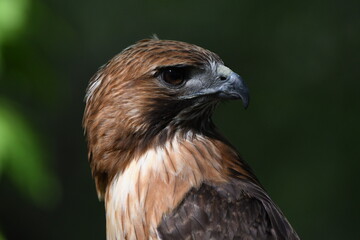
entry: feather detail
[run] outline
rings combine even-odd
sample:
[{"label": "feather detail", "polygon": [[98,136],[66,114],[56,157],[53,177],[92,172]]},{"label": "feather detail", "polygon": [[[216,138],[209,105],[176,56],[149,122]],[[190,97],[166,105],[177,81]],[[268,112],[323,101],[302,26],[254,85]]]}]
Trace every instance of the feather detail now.
[{"label": "feather detail", "polygon": [[194,45],[182,42],[154,38],[140,41],[125,49],[101,68],[90,81],[85,99],[86,103],[83,124],[88,143],[88,156],[99,199],[105,199],[108,240],[125,239],[266,239],[299,239],[280,211],[268,196],[249,167],[241,158],[237,152],[217,131],[211,119],[215,107],[221,99],[241,98],[246,106],[248,101],[247,90],[240,77],[225,66],[219,56],[210,51]]},{"label": "feather detail", "polygon": [[[163,215],[175,208],[191,188],[198,188],[202,182],[211,180],[213,182],[227,182],[223,175],[224,170],[221,164],[223,157],[214,144],[201,136],[194,135],[189,139],[183,139],[177,133],[173,139],[162,147],[158,147],[150,149],[137,159],[132,160],[125,170],[116,176],[110,184],[105,196],[107,225],[107,233],[108,239],[148,239],[157,239],[157,227]],[[197,145],[204,146],[200,149],[195,147]],[[209,157],[209,152],[213,153],[213,156]]]}]

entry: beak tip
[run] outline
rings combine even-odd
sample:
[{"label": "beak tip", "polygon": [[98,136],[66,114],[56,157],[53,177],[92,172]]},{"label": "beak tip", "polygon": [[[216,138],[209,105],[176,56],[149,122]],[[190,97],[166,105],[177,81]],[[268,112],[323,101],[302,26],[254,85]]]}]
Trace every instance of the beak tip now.
[{"label": "beak tip", "polygon": [[235,90],[242,101],[244,109],[247,109],[249,104],[249,90],[247,86],[241,77],[237,74],[233,72],[230,77],[231,82],[233,83],[234,89]]},{"label": "beak tip", "polygon": [[249,97],[247,96],[245,97],[241,97],[241,98],[243,105],[244,109],[246,110],[248,108],[249,104]]},{"label": "beak tip", "polygon": [[246,86],[244,82],[242,82],[242,84],[239,90],[239,92],[240,98],[243,104],[244,109],[247,109],[249,105],[250,98],[249,94],[249,90],[247,86]]}]

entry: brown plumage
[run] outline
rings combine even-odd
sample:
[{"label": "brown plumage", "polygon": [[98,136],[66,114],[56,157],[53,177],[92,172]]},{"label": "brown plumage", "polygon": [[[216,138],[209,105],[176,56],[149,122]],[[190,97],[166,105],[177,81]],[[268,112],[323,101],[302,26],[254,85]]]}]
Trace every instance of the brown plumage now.
[{"label": "brown plumage", "polygon": [[212,111],[221,99],[242,99],[246,107],[248,102],[247,89],[240,77],[225,66],[217,55],[200,47],[182,42],[151,39],[141,41],[129,47],[116,56],[100,69],[90,82],[86,98],[86,105],[83,122],[88,141],[89,159],[99,198],[105,200],[108,239],[299,239],[281,212],[267,195],[250,169],[241,159],[237,152],[217,131],[211,120]]}]

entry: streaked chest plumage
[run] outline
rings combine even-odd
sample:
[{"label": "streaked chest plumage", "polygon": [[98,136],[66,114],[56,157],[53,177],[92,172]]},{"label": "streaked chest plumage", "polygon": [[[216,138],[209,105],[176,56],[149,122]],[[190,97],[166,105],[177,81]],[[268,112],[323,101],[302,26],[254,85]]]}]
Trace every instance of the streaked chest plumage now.
[{"label": "streaked chest plumage", "polygon": [[221,163],[222,156],[216,146],[208,140],[200,136],[189,133],[185,138],[181,138],[177,135],[163,146],[159,146],[148,150],[137,159],[133,159],[126,169],[115,177],[109,186],[105,196],[107,227],[107,233],[108,239],[126,239],[158,239],[157,229],[163,215],[173,210],[184,197],[187,192],[193,187],[198,188],[200,184],[208,179],[212,181],[224,182],[221,172],[223,171]]}]

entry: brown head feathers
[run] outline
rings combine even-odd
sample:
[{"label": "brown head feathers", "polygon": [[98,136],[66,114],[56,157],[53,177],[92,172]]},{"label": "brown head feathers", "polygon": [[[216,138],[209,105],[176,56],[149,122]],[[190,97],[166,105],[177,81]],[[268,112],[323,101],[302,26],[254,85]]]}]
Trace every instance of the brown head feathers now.
[{"label": "brown head feathers", "polygon": [[[194,76],[198,76],[208,71],[215,71],[218,65],[223,65],[222,61],[216,54],[197,46],[183,42],[152,39],[140,41],[124,50],[101,68],[90,81],[86,96],[86,105],[83,123],[88,141],[89,159],[98,190],[99,196],[103,196],[109,181],[119,172],[123,171],[135,155],[139,156],[152,146],[165,144],[176,132],[186,135],[189,130],[209,137],[220,142],[224,139],[216,131],[211,119],[211,114],[218,100],[207,98],[181,99],[181,95],[190,90],[172,85],[162,80],[160,75],[162,70],[172,68],[187,68]],[[240,163],[230,163],[231,168],[245,175],[252,175],[236,165],[244,165]],[[237,161],[238,156],[231,156]]]},{"label": "brown head feathers", "polygon": [[218,102],[223,99],[242,99],[245,108],[248,104],[248,90],[241,77],[228,68],[216,54],[195,45],[176,41],[153,39],[140,41],[124,50],[101,68],[90,81],[86,96],[86,104],[83,122],[88,142],[88,156],[99,198],[105,198],[107,229],[107,239],[243,239],[298,239],[296,234],[280,211],[267,195],[250,169],[241,159],[236,150],[218,132],[211,119],[212,114]]}]

